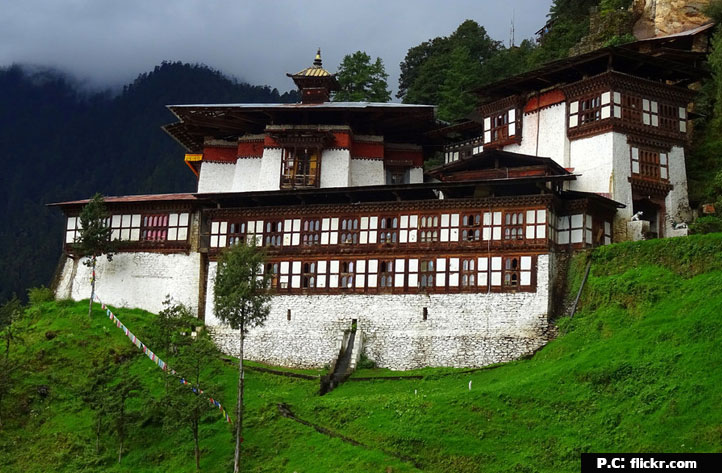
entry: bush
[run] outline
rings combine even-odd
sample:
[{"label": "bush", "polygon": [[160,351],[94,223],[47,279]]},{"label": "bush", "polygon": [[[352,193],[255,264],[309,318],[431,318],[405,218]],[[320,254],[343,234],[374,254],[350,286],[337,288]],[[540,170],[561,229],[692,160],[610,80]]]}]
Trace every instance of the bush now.
[{"label": "bush", "polygon": [[722,218],[714,216],[703,216],[695,220],[695,222],[690,225],[690,232],[694,234],[702,234],[722,232]]},{"label": "bush", "polygon": [[377,367],[376,362],[372,360],[368,359],[365,353],[361,353],[360,358],[357,364],[357,369],[373,369]]},{"label": "bush", "polygon": [[44,286],[40,286],[35,288],[31,288],[27,291],[28,295],[29,305],[32,306],[40,304],[46,302],[55,301],[55,296],[52,290]]}]

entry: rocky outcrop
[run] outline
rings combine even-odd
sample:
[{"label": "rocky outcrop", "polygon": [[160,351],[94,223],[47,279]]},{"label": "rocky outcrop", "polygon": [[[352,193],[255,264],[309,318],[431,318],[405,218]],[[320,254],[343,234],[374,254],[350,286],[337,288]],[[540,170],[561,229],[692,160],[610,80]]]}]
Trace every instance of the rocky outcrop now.
[{"label": "rocky outcrop", "polygon": [[691,29],[711,21],[702,11],[709,5],[710,0],[635,0],[632,7],[635,14],[639,18],[634,25],[633,34],[638,39],[643,39],[677,33]]}]

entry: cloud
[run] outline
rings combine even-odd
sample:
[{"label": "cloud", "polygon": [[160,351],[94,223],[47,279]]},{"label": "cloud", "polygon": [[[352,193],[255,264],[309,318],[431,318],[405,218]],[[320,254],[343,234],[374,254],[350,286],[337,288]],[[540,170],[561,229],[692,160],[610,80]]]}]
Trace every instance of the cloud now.
[{"label": "cloud", "polygon": [[448,0],[444,2],[428,0],[371,0],[367,1],[331,0],[277,0],[255,1],[185,0],[5,0],[0,18],[0,65],[27,63],[52,66],[68,71],[95,86],[121,85],[165,60],[203,63],[254,84],[267,84],[284,91],[294,87],[284,74],[297,71],[311,64],[317,47],[322,47],[325,68],[334,72],[345,54],[363,50],[373,57],[381,57],[390,76],[389,83],[393,88],[398,83],[399,65],[408,49],[428,39],[451,34],[463,20],[470,18],[485,26],[492,38],[508,43],[512,16],[515,20],[517,42],[532,35],[545,21],[551,0],[509,0],[502,2],[487,0]]}]

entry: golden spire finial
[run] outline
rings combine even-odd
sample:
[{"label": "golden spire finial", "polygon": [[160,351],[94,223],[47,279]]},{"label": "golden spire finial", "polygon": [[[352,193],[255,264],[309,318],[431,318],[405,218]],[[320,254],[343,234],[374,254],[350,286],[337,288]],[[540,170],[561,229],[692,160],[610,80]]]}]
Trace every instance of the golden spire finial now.
[{"label": "golden spire finial", "polygon": [[315,65],[313,66],[322,67],[321,52],[321,51],[320,47],[319,47],[313,63]]}]

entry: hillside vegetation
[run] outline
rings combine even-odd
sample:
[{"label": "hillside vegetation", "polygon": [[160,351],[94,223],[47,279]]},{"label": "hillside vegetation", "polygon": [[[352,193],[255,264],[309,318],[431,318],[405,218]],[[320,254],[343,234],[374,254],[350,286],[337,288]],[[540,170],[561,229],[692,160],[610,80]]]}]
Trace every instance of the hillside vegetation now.
[{"label": "hillside vegetation", "polygon": [[[354,472],[578,471],[581,451],[722,452],[722,370],[722,233],[690,237],[614,245],[574,259],[571,290],[575,291],[588,256],[594,261],[577,316],[558,320],[559,337],[529,359],[466,373],[459,370],[422,370],[423,379],[347,382],[325,397],[317,397],[318,382],[251,372],[247,377],[246,471]],[[15,327],[24,340],[9,353],[15,367],[9,393],[2,401],[3,426],[0,432],[0,472],[88,471],[181,472],[194,470],[192,440],[187,430],[163,430],[161,419],[168,409],[162,398],[164,378],[162,372],[136,349],[99,309],[89,323],[86,304],[60,301],[32,305]],[[101,435],[100,453],[96,455],[93,413],[84,399],[92,367],[104,367],[120,374],[110,383],[119,384],[123,377],[138,375],[140,396],[130,401],[127,449],[121,464],[117,464],[117,437],[110,428]],[[230,427],[214,410],[201,422],[201,471],[216,472],[228,471],[233,451]],[[227,406],[234,406],[235,366],[218,359],[217,398]],[[139,310],[118,309],[118,316],[141,338],[147,338],[156,316]],[[299,417],[361,443],[355,446],[280,415],[277,404],[284,403]],[[373,369],[356,373],[358,377],[376,373]]]}]

